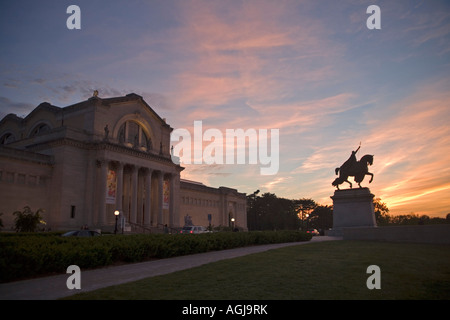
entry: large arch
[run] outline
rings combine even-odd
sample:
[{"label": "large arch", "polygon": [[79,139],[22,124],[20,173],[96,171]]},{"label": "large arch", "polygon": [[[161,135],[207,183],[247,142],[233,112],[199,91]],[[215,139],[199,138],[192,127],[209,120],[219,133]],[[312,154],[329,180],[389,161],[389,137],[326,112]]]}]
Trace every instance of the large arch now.
[{"label": "large arch", "polygon": [[6,145],[15,141],[16,141],[16,137],[14,133],[10,131],[6,131],[0,135],[0,145]]},{"label": "large arch", "polygon": [[31,128],[27,134],[27,137],[30,138],[41,134],[48,133],[51,129],[52,131],[52,126],[50,122],[41,120],[39,121],[37,121]]},{"label": "large arch", "polygon": [[[132,123],[136,124],[141,129],[143,134],[151,141],[153,149],[155,146],[155,135],[150,125],[146,120],[141,117],[134,114],[128,114],[119,119],[116,123],[113,128],[113,138],[117,140],[117,142],[121,142],[121,134],[121,130],[126,123]],[[122,142],[126,142],[130,138],[125,136]]]}]

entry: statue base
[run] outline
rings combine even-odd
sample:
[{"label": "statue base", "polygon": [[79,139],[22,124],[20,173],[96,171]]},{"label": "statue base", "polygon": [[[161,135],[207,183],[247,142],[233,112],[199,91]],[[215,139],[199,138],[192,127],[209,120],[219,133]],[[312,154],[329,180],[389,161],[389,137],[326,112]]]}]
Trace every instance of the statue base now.
[{"label": "statue base", "polygon": [[326,234],[332,236],[343,236],[343,228],[360,227],[376,227],[376,223],[373,204],[374,195],[370,192],[369,188],[357,188],[353,189],[337,190],[331,198],[333,201],[333,228]]}]

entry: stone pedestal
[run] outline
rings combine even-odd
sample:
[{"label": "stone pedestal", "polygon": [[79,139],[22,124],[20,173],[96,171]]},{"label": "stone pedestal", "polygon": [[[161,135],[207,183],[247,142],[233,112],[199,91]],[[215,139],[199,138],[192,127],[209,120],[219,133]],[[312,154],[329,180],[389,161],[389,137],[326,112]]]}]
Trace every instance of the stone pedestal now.
[{"label": "stone pedestal", "polygon": [[333,228],[327,235],[339,236],[343,235],[342,228],[361,227],[376,227],[376,223],[373,204],[373,200],[374,196],[368,188],[354,188],[356,189],[336,190],[331,198],[333,201]]}]

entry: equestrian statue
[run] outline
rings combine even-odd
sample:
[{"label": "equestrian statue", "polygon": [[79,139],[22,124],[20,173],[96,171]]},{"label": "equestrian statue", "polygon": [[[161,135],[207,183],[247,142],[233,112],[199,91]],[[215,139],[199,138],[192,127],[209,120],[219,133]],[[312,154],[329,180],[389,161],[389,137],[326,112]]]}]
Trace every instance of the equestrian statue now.
[{"label": "equestrian statue", "polygon": [[339,185],[345,182],[349,183],[352,189],[352,183],[348,181],[348,176],[353,176],[355,181],[361,189],[361,183],[366,175],[371,175],[370,184],[373,180],[373,174],[368,171],[368,166],[373,164],[373,155],[364,155],[358,162],[356,158],[356,154],[359,150],[361,145],[354,151],[353,150],[350,157],[342,166],[335,169],[335,173],[340,176],[334,180],[331,185],[335,186],[339,191]]}]

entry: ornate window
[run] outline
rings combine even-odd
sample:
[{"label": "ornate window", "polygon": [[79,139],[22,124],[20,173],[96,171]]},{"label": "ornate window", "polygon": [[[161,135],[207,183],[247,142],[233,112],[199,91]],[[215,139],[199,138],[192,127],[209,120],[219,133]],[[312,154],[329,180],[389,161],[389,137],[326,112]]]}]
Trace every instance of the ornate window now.
[{"label": "ornate window", "polygon": [[0,139],[0,145],[5,145],[11,143],[15,141],[15,137],[14,135],[10,133],[5,133]]},{"label": "ornate window", "polygon": [[124,144],[130,147],[137,148],[143,150],[148,151],[152,149],[152,143],[151,139],[147,134],[141,125],[136,122],[132,121],[127,121],[119,128],[118,135],[118,139],[121,144]]},{"label": "ornate window", "polygon": [[30,138],[35,136],[43,134],[48,132],[52,129],[47,125],[48,124],[42,123],[38,125],[37,125],[33,131],[31,132],[30,137]]}]

